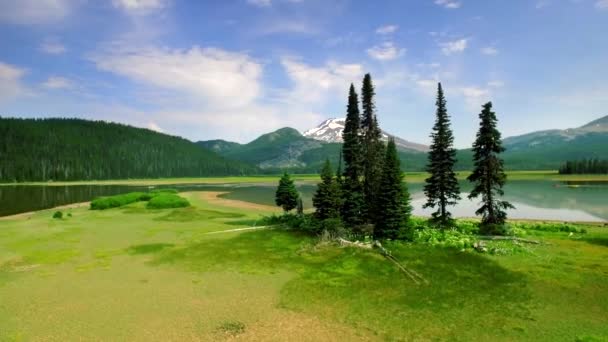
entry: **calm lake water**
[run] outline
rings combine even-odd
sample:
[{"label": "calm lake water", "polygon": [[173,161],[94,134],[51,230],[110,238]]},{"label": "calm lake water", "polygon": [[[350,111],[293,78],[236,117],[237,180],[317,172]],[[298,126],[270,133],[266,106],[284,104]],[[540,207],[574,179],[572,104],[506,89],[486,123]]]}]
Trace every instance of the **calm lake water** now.
[{"label": "calm lake water", "polygon": [[[505,188],[505,199],[515,205],[516,209],[509,212],[511,218],[581,221],[608,222],[608,182],[570,182],[538,181],[510,181]],[[73,203],[88,201],[96,197],[135,191],[146,191],[150,187],[144,186],[92,185],[74,186],[17,186],[0,186],[0,216],[9,215],[48,208]],[[274,205],[275,184],[225,184],[221,185],[175,185],[159,186],[155,188],[176,188],[180,191],[227,191],[226,198],[242,200],[262,204]],[[451,210],[456,217],[473,217],[478,202],[465,199],[471,188],[470,184],[463,182],[461,188],[464,199]],[[430,210],[421,209],[425,199],[422,189],[423,183],[409,183],[408,187],[412,196],[415,215],[430,216]],[[316,186],[311,184],[299,184],[298,188],[304,200],[304,205],[308,208],[312,207],[311,199]]]}]

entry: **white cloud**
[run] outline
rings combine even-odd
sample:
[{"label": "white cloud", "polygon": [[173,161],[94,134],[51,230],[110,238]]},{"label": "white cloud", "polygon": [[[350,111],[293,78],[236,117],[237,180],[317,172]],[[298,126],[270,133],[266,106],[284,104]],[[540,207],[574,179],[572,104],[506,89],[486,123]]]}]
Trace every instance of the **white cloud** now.
[{"label": "white cloud", "polygon": [[494,81],[490,81],[486,84],[490,87],[497,88],[503,87],[504,86],[504,82],[499,80],[495,80]]},{"label": "white cloud", "polygon": [[456,9],[461,7],[461,3],[459,1],[449,0],[435,0],[434,2],[435,4],[443,7],[449,9]]},{"label": "white cloud", "polygon": [[99,69],[111,72],[128,78],[145,85],[178,92],[202,99],[212,105],[231,106],[241,106],[251,103],[260,95],[261,87],[259,82],[262,72],[262,66],[246,54],[230,52],[216,48],[207,48],[193,47],[188,50],[175,50],[152,47],[138,48],[132,48],[120,46],[114,46],[91,57]]},{"label": "white cloud", "polygon": [[113,7],[120,9],[129,14],[137,15],[142,14],[146,14],[166,8],[168,5],[168,0],[112,0]]},{"label": "white cloud", "polygon": [[17,97],[25,92],[25,87],[22,83],[22,78],[26,72],[24,69],[1,62],[0,63],[0,103]]},{"label": "white cloud", "polygon": [[385,25],[387,26],[383,26],[376,29],[376,33],[386,35],[384,34],[389,34],[393,33],[397,31],[399,27],[396,25]]},{"label": "white cloud", "polygon": [[62,44],[55,40],[50,39],[46,39],[42,44],[41,43],[40,50],[48,54],[58,55],[61,54],[65,53],[67,51],[66,47]]},{"label": "white cloud", "polygon": [[595,3],[595,7],[599,9],[608,9],[608,0],[599,0]]},{"label": "white cloud", "polygon": [[4,0],[0,2],[0,21],[16,24],[45,24],[58,21],[63,19],[69,15],[75,2],[74,0],[22,0],[8,1]]},{"label": "white cloud", "polygon": [[[247,3],[259,7],[268,7],[272,6],[273,0],[247,0]],[[304,1],[305,0],[283,0],[284,2],[293,3],[300,3]]]},{"label": "white cloud", "polygon": [[166,132],[159,126],[154,122],[149,122],[147,126],[148,129],[161,133],[162,133]]},{"label": "white cloud", "polygon": [[489,55],[494,56],[492,55],[497,55],[499,52],[496,48],[492,47],[485,47],[480,50],[482,54]]},{"label": "white cloud", "polygon": [[310,35],[319,33],[319,28],[313,25],[306,21],[289,20],[279,19],[281,20],[276,20],[269,23],[265,21],[264,25],[256,29],[256,33],[261,35],[265,35],[281,33],[287,33],[308,34]]},{"label": "white cloud", "polygon": [[332,95],[342,95],[346,94],[350,83],[355,83],[360,81],[364,74],[362,65],[358,64],[341,64],[334,62],[328,62],[325,66],[317,67],[310,66],[296,59],[288,57],[284,57],[281,61],[282,65],[293,84],[293,88],[289,92],[282,100],[293,103],[304,104],[313,104],[325,101]]},{"label": "white cloud", "polygon": [[397,47],[391,42],[385,42],[373,47],[366,50],[369,56],[375,59],[382,61],[392,60],[397,58],[401,56],[405,53],[406,49]]},{"label": "white cloud", "polygon": [[468,43],[468,39],[463,38],[458,40],[448,42],[440,43],[441,49],[443,54],[447,56],[448,56],[454,53],[459,53],[464,51],[467,47]]},{"label": "white cloud", "polygon": [[54,89],[68,89],[73,87],[73,82],[70,80],[66,78],[57,76],[50,76],[46,81],[42,83],[43,88]]},{"label": "white cloud", "polygon": [[490,100],[491,92],[487,89],[474,86],[469,86],[467,87],[462,87],[458,89],[463,96],[467,105],[472,111],[477,109],[486,102]]},{"label": "white cloud", "polygon": [[248,3],[255,6],[262,7],[267,7],[271,6],[272,2],[271,0],[247,0]]}]

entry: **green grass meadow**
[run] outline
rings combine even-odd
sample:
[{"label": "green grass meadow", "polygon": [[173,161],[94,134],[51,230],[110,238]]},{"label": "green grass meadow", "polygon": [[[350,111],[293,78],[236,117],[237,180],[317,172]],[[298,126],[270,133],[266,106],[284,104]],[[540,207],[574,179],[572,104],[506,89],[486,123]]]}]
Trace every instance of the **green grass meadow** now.
[{"label": "green grass meadow", "polygon": [[143,201],[108,210],[66,209],[62,219],[52,219],[55,210],[40,211],[32,215],[0,220],[0,341],[216,341],[221,340],[328,341],[437,341],[604,341],[608,339],[608,231],[603,227],[588,227],[588,234],[531,231],[529,238],[544,242],[538,245],[498,241],[510,253],[495,255],[417,244],[392,242],[385,245],[398,260],[424,277],[429,283],[416,284],[377,252],[320,243],[315,238],[279,229],[255,230],[210,234],[206,233],[255,226],[265,212],[255,209],[230,207],[204,201],[198,193],[181,193],[192,205],[186,208],[149,210]]}]

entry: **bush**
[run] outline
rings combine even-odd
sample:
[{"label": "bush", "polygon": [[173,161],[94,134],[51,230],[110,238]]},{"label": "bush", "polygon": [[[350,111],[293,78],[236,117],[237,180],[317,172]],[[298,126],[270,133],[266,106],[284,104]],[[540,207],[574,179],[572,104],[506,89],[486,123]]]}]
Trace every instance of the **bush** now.
[{"label": "bush", "polygon": [[413,236],[413,241],[415,242],[428,244],[432,246],[447,247],[462,249],[471,248],[477,240],[475,236],[457,231],[458,230],[442,230],[426,228],[427,229],[419,229],[414,231]]},{"label": "bush", "polygon": [[172,194],[176,194],[179,192],[175,189],[156,189],[149,192],[134,192],[123,194],[105,197],[100,197],[95,199],[91,202],[90,207],[93,210],[102,210],[119,207],[133,203],[143,201],[149,201],[153,198],[162,195]]},{"label": "bush", "polygon": [[146,208],[151,209],[157,209],[176,208],[189,207],[190,205],[189,201],[186,199],[177,195],[168,193],[164,193],[152,197],[147,204]]},{"label": "bush", "polygon": [[147,193],[139,192],[133,192],[124,194],[106,197],[97,198],[91,201],[90,208],[92,210],[102,210],[119,207],[140,201],[148,195]]},{"label": "bush", "polygon": [[63,217],[63,212],[61,211],[56,211],[53,215],[52,217],[55,219],[62,219]]}]

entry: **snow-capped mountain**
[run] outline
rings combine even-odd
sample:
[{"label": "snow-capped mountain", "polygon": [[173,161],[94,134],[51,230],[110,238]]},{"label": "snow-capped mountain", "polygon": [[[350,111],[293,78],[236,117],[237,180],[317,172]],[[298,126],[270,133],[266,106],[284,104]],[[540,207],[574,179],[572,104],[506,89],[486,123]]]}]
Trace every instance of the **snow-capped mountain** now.
[{"label": "snow-capped mountain", "polygon": [[[304,136],[317,140],[328,142],[342,142],[342,134],[345,124],[345,118],[332,118],[324,121],[316,127],[308,130],[303,133]],[[425,152],[429,151],[429,147],[425,145],[411,142],[382,131],[383,140],[387,141],[390,137],[394,137],[397,146],[403,148],[416,151]]]},{"label": "snow-capped mountain", "polygon": [[318,140],[328,142],[342,142],[342,133],[344,129],[345,125],[345,118],[334,118],[332,119],[328,119],[324,121],[316,127],[308,130],[303,133],[304,136]]}]

